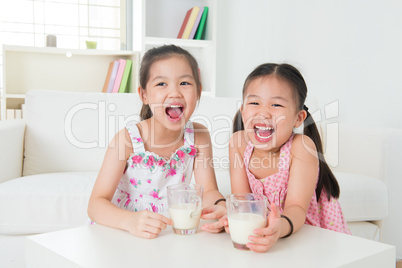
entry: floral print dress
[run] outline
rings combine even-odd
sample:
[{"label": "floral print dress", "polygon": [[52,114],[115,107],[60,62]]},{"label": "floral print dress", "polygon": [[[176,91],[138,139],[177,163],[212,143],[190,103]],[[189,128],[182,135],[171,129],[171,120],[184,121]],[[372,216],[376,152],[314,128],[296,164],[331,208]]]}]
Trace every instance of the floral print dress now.
[{"label": "floral print dress", "polygon": [[184,131],[184,145],[178,149],[171,155],[170,159],[165,159],[152,152],[145,151],[144,144],[136,124],[132,123],[127,124],[126,129],[127,129],[132,141],[134,153],[128,158],[126,168],[112,199],[112,203],[121,208],[131,211],[139,211],[148,210],[159,213],[167,212],[167,186],[180,183],[189,183],[192,177],[194,158],[196,154],[196,150],[194,146],[194,135],[193,124],[189,121],[186,125]]},{"label": "floral print dress", "polygon": [[[259,180],[254,176],[249,169],[250,158],[254,149],[253,143],[249,142],[245,150],[243,159],[244,161],[250,187],[253,193],[267,195],[268,203],[274,203],[278,207],[281,213],[283,212],[287,194],[289,177],[290,161],[290,151],[294,135],[293,134],[290,138],[280,149],[279,168],[278,172],[263,179]],[[311,225],[347,234],[351,234],[343,215],[341,207],[337,199],[332,197],[328,200],[326,191],[323,189],[320,195],[319,201],[317,202],[316,193],[312,196],[305,223]],[[270,204],[268,208],[270,211]]]}]

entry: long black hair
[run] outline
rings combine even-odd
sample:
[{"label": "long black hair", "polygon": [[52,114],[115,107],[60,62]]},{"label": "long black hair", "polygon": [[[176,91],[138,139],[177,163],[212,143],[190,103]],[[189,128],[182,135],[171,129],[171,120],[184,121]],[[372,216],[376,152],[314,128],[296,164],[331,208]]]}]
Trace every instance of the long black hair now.
[{"label": "long black hair", "polygon": [[[307,95],[307,86],[303,77],[299,71],[294,66],[287,64],[266,63],[259,66],[250,73],[246,79],[243,88],[243,98],[248,86],[254,79],[271,75],[275,75],[282,80],[287,82],[293,90],[297,107],[300,110],[304,109],[307,113],[307,116],[304,122],[303,134],[311,138],[315,144],[317,150],[319,162],[319,177],[316,189],[316,196],[319,201],[323,189],[325,189],[329,201],[331,196],[339,199],[340,191],[339,185],[334,175],[325,160],[323,153],[323,148],[321,138],[315,122],[304,103]],[[244,124],[242,119],[240,109],[236,114],[233,123],[233,133],[244,129]]]},{"label": "long black hair", "polygon": [[[186,50],[178,46],[172,45],[165,45],[153,48],[147,51],[144,55],[141,62],[139,78],[140,86],[142,89],[146,90],[146,85],[149,79],[149,73],[153,63],[168,58],[175,56],[180,56],[185,58],[188,62],[192,71],[194,79],[197,85],[197,95],[199,100],[201,93],[201,81],[199,73],[199,69],[198,64],[195,58]],[[153,115],[149,105],[143,104],[140,113],[141,121],[152,117]]]}]

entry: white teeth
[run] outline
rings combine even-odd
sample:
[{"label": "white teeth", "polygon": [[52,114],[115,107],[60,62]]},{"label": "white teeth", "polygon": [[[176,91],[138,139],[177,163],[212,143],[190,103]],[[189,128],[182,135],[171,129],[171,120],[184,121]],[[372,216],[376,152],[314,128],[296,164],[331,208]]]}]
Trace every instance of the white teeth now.
[{"label": "white teeth", "polygon": [[179,105],[171,105],[168,107],[175,108],[180,108],[183,106]]},{"label": "white teeth", "polygon": [[255,128],[262,130],[273,130],[273,128],[271,127],[255,126]]}]

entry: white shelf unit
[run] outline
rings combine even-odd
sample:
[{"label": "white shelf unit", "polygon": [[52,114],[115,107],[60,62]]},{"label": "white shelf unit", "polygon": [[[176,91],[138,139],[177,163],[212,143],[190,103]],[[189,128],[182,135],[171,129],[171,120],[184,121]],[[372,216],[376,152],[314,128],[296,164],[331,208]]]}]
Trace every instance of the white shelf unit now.
[{"label": "white shelf unit", "polygon": [[[216,88],[216,28],[217,0],[133,0],[133,48],[144,53],[151,48],[167,44],[173,44],[181,47],[189,51],[197,59],[200,69],[203,88],[203,94],[213,96],[215,96]],[[187,11],[195,6],[203,7],[208,6],[208,13],[205,31],[205,40],[178,39],[177,37]]]},{"label": "white shelf unit", "polygon": [[110,62],[119,59],[129,59],[133,61],[131,77],[131,88],[134,92],[138,85],[139,59],[140,57],[139,52],[125,51],[85,50],[75,50],[52,48],[26,47],[19,46],[3,46],[3,82],[1,96],[0,95],[1,117],[2,120],[6,119],[7,109],[21,109],[21,106],[24,102],[25,94],[30,90],[38,89],[45,90],[67,91],[82,92],[102,92]]}]

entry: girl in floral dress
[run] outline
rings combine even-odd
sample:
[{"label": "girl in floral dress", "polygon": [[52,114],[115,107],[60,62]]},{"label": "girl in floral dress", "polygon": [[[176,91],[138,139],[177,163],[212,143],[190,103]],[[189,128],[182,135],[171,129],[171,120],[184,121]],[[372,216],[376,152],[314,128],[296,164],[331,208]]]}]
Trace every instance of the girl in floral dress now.
[{"label": "girl in floral dress", "polygon": [[[268,227],[254,230],[255,236],[248,236],[251,242],[245,245],[255,252],[265,252],[274,245],[279,238],[287,237],[301,228],[305,224],[316,226],[344,233],[350,233],[338,201],[340,190],[336,179],[324,159],[320,137],[315,123],[304,103],[307,93],[307,86],[300,72],[292,66],[287,64],[261,64],[246,79],[243,89],[243,103],[234,120],[234,133],[231,137],[229,151],[231,183],[232,192],[237,193],[249,192],[266,195],[269,203]],[[294,129],[303,125],[304,124],[303,134],[294,134]],[[221,220],[229,228],[227,220]]]},{"label": "girl in floral dress", "polygon": [[[197,63],[193,56],[183,49],[173,45],[150,49],[144,56],[140,67],[140,85],[138,92],[143,104],[140,116],[142,121],[138,123],[130,123],[115,135],[108,148],[101,168],[91,195],[88,207],[88,214],[93,222],[125,230],[137,236],[145,238],[154,238],[168,225],[172,225],[172,220],[162,214],[168,210],[167,203],[167,186],[180,183],[189,183],[192,177],[193,171],[196,182],[204,187],[203,204],[205,208],[202,217],[206,219],[216,219],[222,216],[225,210],[222,203],[214,205],[215,201],[223,198],[218,190],[213,167],[207,164],[212,157],[212,147],[209,133],[203,125],[189,121],[201,94],[201,85]],[[208,225],[208,232],[219,232],[223,226],[217,221]]]}]

